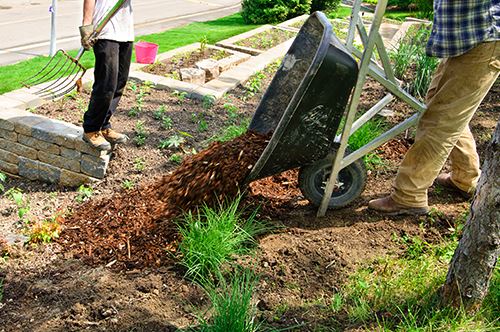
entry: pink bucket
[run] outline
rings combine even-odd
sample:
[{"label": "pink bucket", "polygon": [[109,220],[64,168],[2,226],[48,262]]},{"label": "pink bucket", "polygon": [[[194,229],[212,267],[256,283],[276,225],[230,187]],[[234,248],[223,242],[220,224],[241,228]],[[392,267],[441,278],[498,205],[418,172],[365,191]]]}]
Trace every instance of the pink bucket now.
[{"label": "pink bucket", "polygon": [[155,62],[156,57],[158,49],[158,45],[153,43],[142,41],[140,41],[135,44],[136,59],[138,63],[145,64],[151,64]]}]

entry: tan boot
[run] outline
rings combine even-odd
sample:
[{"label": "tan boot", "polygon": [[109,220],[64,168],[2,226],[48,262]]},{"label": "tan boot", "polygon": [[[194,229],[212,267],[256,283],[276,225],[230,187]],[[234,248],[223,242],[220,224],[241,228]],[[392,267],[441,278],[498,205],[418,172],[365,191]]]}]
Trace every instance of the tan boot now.
[{"label": "tan boot", "polygon": [[111,145],[103,136],[100,131],[98,131],[94,132],[84,133],[82,137],[84,141],[88,143],[93,147],[100,150],[107,151],[111,150]]},{"label": "tan boot", "polygon": [[389,215],[420,215],[427,214],[430,208],[426,207],[410,207],[402,205],[397,203],[389,196],[386,197],[372,200],[368,204],[369,209],[375,210],[382,213]]},{"label": "tan boot", "polygon": [[113,144],[120,144],[124,143],[128,140],[128,136],[125,135],[117,132],[110,128],[106,128],[108,129],[103,129],[101,132],[105,139],[109,142]]},{"label": "tan boot", "polygon": [[473,194],[473,192],[469,192],[461,190],[452,180],[451,178],[451,174],[447,173],[443,174],[440,174],[435,180],[435,182],[444,188],[448,189],[457,193],[461,195],[463,198],[468,199],[472,198]]}]

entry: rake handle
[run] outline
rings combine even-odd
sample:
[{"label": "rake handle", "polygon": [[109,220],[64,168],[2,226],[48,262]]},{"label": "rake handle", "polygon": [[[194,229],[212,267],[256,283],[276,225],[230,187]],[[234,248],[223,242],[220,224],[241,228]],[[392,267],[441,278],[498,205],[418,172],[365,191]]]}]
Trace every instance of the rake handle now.
[{"label": "rake handle", "polygon": [[92,34],[92,38],[97,38],[100,33],[104,27],[114,15],[118,10],[123,5],[126,0],[118,0],[115,4],[107,13],[96,25],[95,29]]}]

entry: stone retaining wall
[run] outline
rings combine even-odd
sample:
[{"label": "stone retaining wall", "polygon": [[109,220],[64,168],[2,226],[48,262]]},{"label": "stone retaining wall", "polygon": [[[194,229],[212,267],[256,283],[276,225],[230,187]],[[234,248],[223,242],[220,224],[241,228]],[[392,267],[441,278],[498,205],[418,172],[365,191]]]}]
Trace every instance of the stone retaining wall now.
[{"label": "stone retaining wall", "polygon": [[19,109],[12,108],[10,109],[0,109],[0,171],[19,176],[32,180],[37,180],[69,186],[75,186],[104,178],[110,157],[107,153],[94,149],[82,140],[82,129],[69,123],[51,119]]}]

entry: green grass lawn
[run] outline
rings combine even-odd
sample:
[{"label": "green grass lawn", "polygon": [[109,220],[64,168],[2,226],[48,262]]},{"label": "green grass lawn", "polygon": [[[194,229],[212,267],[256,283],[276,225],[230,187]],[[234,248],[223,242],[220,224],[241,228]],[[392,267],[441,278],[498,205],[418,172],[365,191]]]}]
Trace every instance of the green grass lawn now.
[{"label": "green grass lawn", "polygon": [[[168,30],[164,32],[149,35],[139,36],[135,40],[147,41],[159,44],[159,52],[165,52],[172,49],[199,41],[205,36],[210,44],[247,31],[255,28],[258,25],[249,25],[244,22],[240,14],[235,14],[212,21],[192,23],[188,25]],[[21,82],[32,76],[48,62],[49,57],[43,56],[34,58],[11,65],[0,67],[0,94],[8,92],[22,87]],[[93,67],[94,61],[94,56],[92,52],[86,52],[81,59],[81,63],[87,68]],[[73,50],[68,52],[72,56],[76,56],[77,50]],[[133,58],[135,61],[135,54]]]}]

